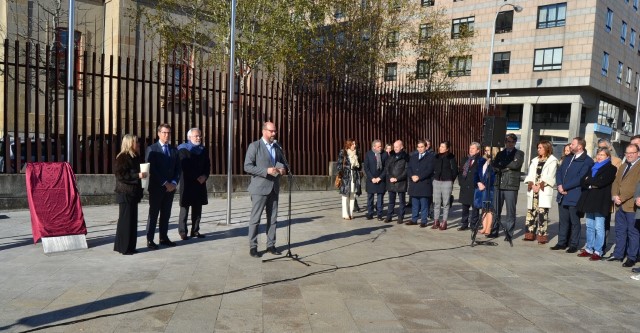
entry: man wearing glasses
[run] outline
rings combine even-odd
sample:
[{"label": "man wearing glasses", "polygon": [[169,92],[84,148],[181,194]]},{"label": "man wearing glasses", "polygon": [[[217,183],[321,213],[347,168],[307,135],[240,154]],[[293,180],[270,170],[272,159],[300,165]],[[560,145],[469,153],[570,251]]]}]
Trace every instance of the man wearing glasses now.
[{"label": "man wearing glasses", "polygon": [[617,209],[615,220],[615,224],[616,244],[614,252],[608,261],[622,261],[625,256],[625,248],[627,260],[623,263],[623,267],[630,267],[634,266],[637,260],[640,238],[640,234],[638,230],[635,226],[635,199],[634,197],[636,186],[640,180],[640,163],[638,163],[639,153],[639,147],[634,144],[629,144],[625,150],[625,163],[619,168],[612,186],[612,200]]},{"label": "man wearing glasses", "polygon": [[574,253],[578,251],[581,227],[579,214],[576,206],[582,192],[581,179],[590,170],[594,163],[592,159],[587,154],[585,150],[586,143],[584,139],[580,137],[576,137],[572,139],[570,146],[571,153],[564,158],[556,173],[557,197],[559,217],[558,243],[549,249],[554,250],[565,250],[569,253]]},{"label": "man wearing glasses", "polygon": [[502,210],[503,206],[506,205],[506,214],[503,226],[505,229],[506,235],[505,240],[509,240],[513,237],[516,219],[516,209],[518,194],[520,183],[521,169],[524,159],[524,152],[515,148],[517,137],[515,134],[511,133],[505,137],[505,148],[497,154],[493,161],[492,166],[496,172],[496,189],[499,194],[496,204],[497,210],[495,219],[496,223],[494,223],[491,232],[487,237],[494,238],[498,237]]},{"label": "man wearing glasses", "polygon": [[145,161],[150,164],[150,176],[148,189],[149,193],[149,212],[147,226],[147,247],[151,249],[157,249],[158,245],[154,241],[155,230],[158,223],[158,215],[160,216],[159,223],[159,244],[172,247],[177,244],[169,239],[167,234],[172,205],[175,192],[181,173],[177,150],[170,145],[171,127],[169,124],[160,124],[157,129],[157,133],[159,140],[155,143],[146,148]]}]

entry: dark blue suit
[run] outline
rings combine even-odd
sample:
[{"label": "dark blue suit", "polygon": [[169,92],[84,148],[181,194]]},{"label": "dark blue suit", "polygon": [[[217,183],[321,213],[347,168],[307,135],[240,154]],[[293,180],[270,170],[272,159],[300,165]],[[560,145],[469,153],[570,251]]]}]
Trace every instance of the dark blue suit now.
[{"label": "dark blue suit", "polygon": [[591,169],[594,163],[592,158],[589,157],[585,151],[579,157],[574,159],[574,155],[570,154],[564,158],[556,173],[556,180],[557,186],[562,185],[563,189],[568,192],[565,196],[558,191],[557,199],[559,210],[559,227],[557,244],[562,247],[568,246],[578,248],[581,229],[580,218],[576,207],[582,193],[581,180]]},{"label": "dark blue suit", "polygon": [[[435,156],[427,151],[421,159],[416,151],[410,158],[407,168],[407,176],[409,184],[408,191],[412,201],[412,213],[411,222],[417,222],[418,216],[419,214],[421,218],[421,224],[426,224],[428,219],[429,203],[429,197],[433,195],[433,187],[432,183],[435,163]],[[412,179],[413,176],[418,176],[419,180],[415,183]]]},{"label": "dark blue suit", "polygon": [[172,204],[175,192],[166,192],[165,183],[171,183],[178,184],[181,170],[177,150],[169,145],[169,149],[170,157],[163,152],[162,146],[159,141],[146,148],[145,161],[150,164],[150,170],[148,190],[149,192],[149,212],[147,224],[147,241],[153,241],[156,227],[158,220],[158,215],[160,215],[159,232],[159,241],[169,240],[167,233]]},{"label": "dark blue suit", "polygon": [[[368,210],[367,215],[368,219],[373,217],[373,207],[374,195],[377,195],[376,209],[378,218],[382,220],[383,212],[383,202],[384,194],[386,191],[386,177],[385,166],[388,155],[384,152],[380,152],[381,166],[379,170],[377,167],[377,163],[374,151],[371,150],[366,153],[364,160],[364,170],[366,175],[367,207]],[[374,184],[372,181],[373,178],[381,178],[380,182]]]}]

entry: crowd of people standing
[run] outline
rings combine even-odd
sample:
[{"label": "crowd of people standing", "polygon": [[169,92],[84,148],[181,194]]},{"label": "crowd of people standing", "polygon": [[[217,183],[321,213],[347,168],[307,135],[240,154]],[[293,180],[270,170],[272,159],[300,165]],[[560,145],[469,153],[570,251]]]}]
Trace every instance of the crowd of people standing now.
[{"label": "crowd of people standing", "polygon": [[[432,229],[447,230],[453,185],[456,180],[459,186],[458,201],[461,206],[461,217],[457,231],[471,230],[490,238],[497,238],[501,228],[507,241],[513,240],[516,223],[518,194],[521,185],[526,186],[527,198],[523,241],[536,241],[541,245],[549,243],[549,211],[557,207],[558,213],[557,243],[549,249],[556,251],[563,250],[594,261],[604,260],[621,262],[623,267],[633,267],[639,259],[640,244],[640,208],[640,163],[636,163],[639,159],[640,136],[634,136],[625,150],[624,159],[618,158],[610,142],[600,138],[593,158],[586,153],[586,141],[580,137],[573,138],[559,159],[554,156],[552,143],[543,139],[536,144],[536,155],[528,164],[528,171],[522,181],[521,170],[525,163],[524,152],[516,148],[517,135],[507,133],[503,150],[496,147],[483,147],[477,142],[470,143],[467,155],[457,164],[448,141],[440,142],[435,152],[430,150],[431,141],[417,140],[413,153],[407,153],[401,140],[385,145],[379,140],[373,140],[369,151],[360,156],[356,141],[348,138],[339,153],[337,170],[343,176],[339,191],[342,196],[342,217],[347,220],[354,219],[353,206],[364,182],[367,193],[367,208],[365,218],[370,221],[375,216],[386,223],[392,222],[395,215],[397,224],[418,225],[423,228],[430,224]],[[605,257],[612,214],[615,214],[615,249],[609,257]],[[586,225],[586,243],[581,248],[580,239],[583,217]],[[389,194],[386,213],[383,209],[385,193]],[[411,219],[405,219],[405,209],[411,207]],[[640,273],[640,268],[634,268],[633,272]],[[639,274],[632,279],[640,280]]]}]

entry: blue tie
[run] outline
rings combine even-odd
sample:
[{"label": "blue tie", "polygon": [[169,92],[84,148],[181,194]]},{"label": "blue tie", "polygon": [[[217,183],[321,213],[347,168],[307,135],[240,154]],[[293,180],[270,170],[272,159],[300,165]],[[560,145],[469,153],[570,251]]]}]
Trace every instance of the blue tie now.
[{"label": "blue tie", "polygon": [[168,144],[164,144],[166,145],[163,145],[163,150],[164,154],[168,157],[170,157],[170,153],[168,148]]},{"label": "blue tie", "polygon": [[270,154],[271,156],[272,162],[275,166],[275,151],[273,145],[274,144],[270,145]]}]

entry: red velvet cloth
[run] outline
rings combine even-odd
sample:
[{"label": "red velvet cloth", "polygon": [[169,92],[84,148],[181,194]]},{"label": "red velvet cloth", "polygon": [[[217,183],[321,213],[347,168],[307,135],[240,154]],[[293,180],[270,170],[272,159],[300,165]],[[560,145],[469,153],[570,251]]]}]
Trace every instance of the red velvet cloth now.
[{"label": "red velvet cloth", "polygon": [[37,162],[27,163],[26,172],[27,195],[30,209],[33,239],[36,244],[41,237],[49,237],[86,234],[86,227],[74,173],[70,165],[65,162]]}]

